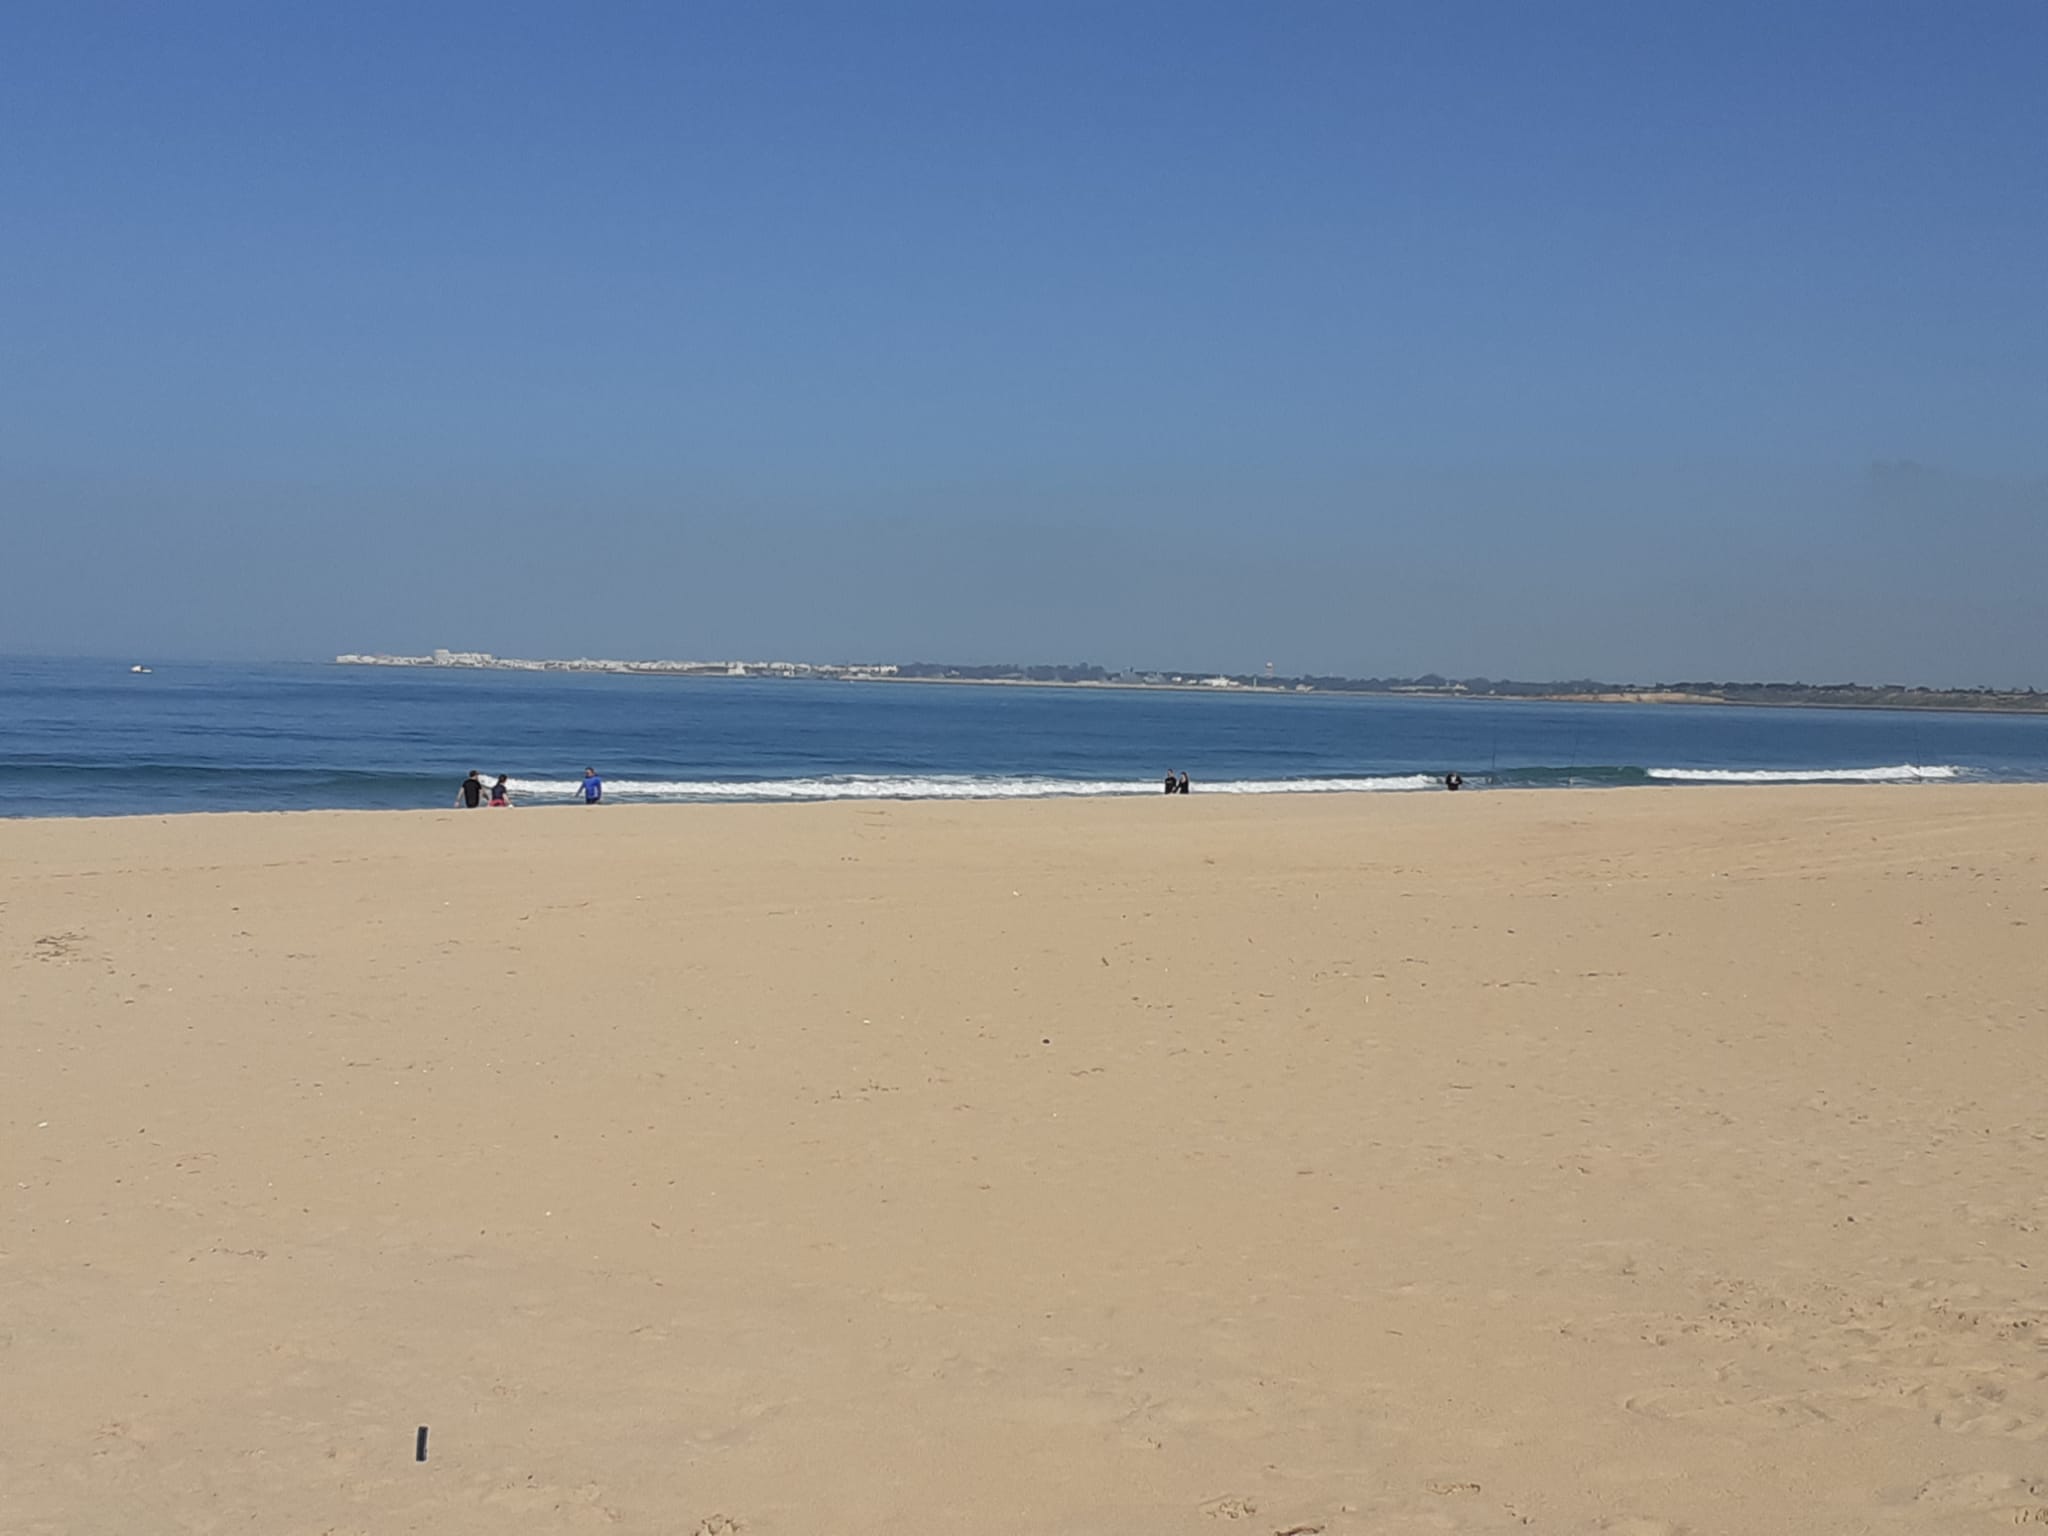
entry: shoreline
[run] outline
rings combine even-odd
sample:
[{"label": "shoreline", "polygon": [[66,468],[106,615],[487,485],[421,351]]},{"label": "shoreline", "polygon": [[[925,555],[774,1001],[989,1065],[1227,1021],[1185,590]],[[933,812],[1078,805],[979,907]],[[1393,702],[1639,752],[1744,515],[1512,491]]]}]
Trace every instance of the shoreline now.
[{"label": "shoreline", "polygon": [[[1937,792],[2048,792],[2048,780],[1976,780],[1961,778],[1911,780],[1685,781],[1615,784],[1583,783],[1527,786],[1481,786],[1469,779],[1456,798],[1483,800],[1549,798],[1559,795],[1613,797],[1666,796],[1685,791],[1708,791],[1720,795],[1838,792],[1858,795],[1889,790]],[[765,810],[837,806],[872,811],[887,807],[949,807],[1121,805],[1168,798],[1156,787],[1115,793],[958,796],[847,796],[669,799],[607,799],[596,811]],[[488,807],[407,806],[403,807],[315,807],[166,810],[74,814],[0,815],[0,837],[8,827],[53,824],[143,823],[204,818],[457,817],[486,814]],[[1297,790],[1255,793],[1202,790],[1199,783],[1188,797],[1221,805],[1433,801],[1453,795],[1442,788]],[[560,798],[516,800],[512,810],[592,810],[565,792]]]},{"label": "shoreline", "polygon": [[[1197,783],[1189,797],[1223,805],[1312,801],[1430,801],[1451,795],[1489,799],[1590,795],[1606,797],[1709,791],[1719,796],[1787,791],[1869,793],[1880,791],[2048,791],[2048,781],[2031,778],[1909,778],[1777,780],[1662,780],[1641,784],[1483,784],[1467,777],[1461,792],[1435,788],[1302,788],[1298,791],[1205,791]],[[821,805],[855,807],[1021,805],[1123,805],[1168,798],[1155,786],[1114,793],[1083,795],[820,795],[813,797],[704,797],[689,799],[606,799],[597,811],[757,811]],[[131,811],[43,815],[0,815],[0,826],[110,821],[183,821],[192,817],[322,817],[329,815],[415,817],[470,815],[469,809],[447,805],[298,805],[294,807]],[[521,799],[511,804],[515,811],[591,811],[565,790],[559,799]]]}]

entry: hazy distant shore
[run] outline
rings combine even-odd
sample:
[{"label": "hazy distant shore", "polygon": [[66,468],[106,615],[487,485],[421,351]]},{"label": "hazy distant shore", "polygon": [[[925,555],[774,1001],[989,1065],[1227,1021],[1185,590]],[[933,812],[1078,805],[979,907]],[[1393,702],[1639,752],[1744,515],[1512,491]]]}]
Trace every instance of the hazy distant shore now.
[{"label": "hazy distant shore", "polygon": [[[1232,692],[1349,697],[1620,704],[1673,704],[2018,714],[2048,713],[2048,694],[2020,691],[1767,683],[1640,686],[1585,682],[1550,684],[1489,680],[1444,683],[1198,673],[1109,674],[1099,667],[1047,665],[1009,669],[982,666],[954,668],[931,663],[800,663],[776,661],[724,661],[500,658],[489,653],[440,651],[422,656],[345,653],[334,657],[334,665],[657,677],[931,683],[1156,691]],[[1028,672],[1102,674],[1087,676],[1028,676]]]}]

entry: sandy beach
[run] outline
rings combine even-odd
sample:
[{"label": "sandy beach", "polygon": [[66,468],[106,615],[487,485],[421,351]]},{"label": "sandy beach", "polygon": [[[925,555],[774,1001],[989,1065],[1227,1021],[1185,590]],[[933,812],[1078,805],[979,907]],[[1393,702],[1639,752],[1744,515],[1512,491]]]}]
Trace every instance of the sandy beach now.
[{"label": "sandy beach", "polygon": [[1430,1532],[1975,1532],[2048,1521],[2048,788],[1973,786],[1204,798],[1180,800],[567,809],[0,822],[0,1399],[0,1530],[18,1536],[169,1532],[1079,1533],[1208,1536]]}]

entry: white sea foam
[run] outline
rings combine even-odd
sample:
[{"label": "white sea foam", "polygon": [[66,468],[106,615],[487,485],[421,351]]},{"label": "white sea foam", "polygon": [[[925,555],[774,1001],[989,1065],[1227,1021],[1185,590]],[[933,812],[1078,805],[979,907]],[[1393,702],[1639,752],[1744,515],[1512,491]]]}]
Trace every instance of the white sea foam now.
[{"label": "white sea foam", "polygon": [[[627,801],[710,800],[729,801],[817,801],[851,799],[990,799],[1123,796],[1161,793],[1159,784],[1151,780],[1071,780],[1037,776],[924,775],[852,775],[781,780],[605,780],[604,799]],[[1408,791],[1435,788],[1440,781],[1426,774],[1390,776],[1275,780],[1201,781],[1193,787],[1201,794],[1262,794]],[[580,781],[509,780],[515,798],[544,800],[580,798]]]},{"label": "white sea foam", "polygon": [[1790,770],[1732,770],[1677,768],[1652,768],[1647,770],[1648,777],[1659,780],[1702,783],[1912,782],[1947,780],[1962,776],[1965,770],[1957,766],[1901,764],[1869,768]]}]

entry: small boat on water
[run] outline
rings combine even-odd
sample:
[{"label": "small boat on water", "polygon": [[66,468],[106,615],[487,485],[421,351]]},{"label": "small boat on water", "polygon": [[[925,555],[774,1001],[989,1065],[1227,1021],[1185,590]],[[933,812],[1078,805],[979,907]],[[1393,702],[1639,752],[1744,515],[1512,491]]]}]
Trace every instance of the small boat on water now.
[{"label": "small boat on water", "polygon": [[151,673],[152,669],[146,666],[137,664],[130,667],[131,674],[137,674],[146,675]]}]

